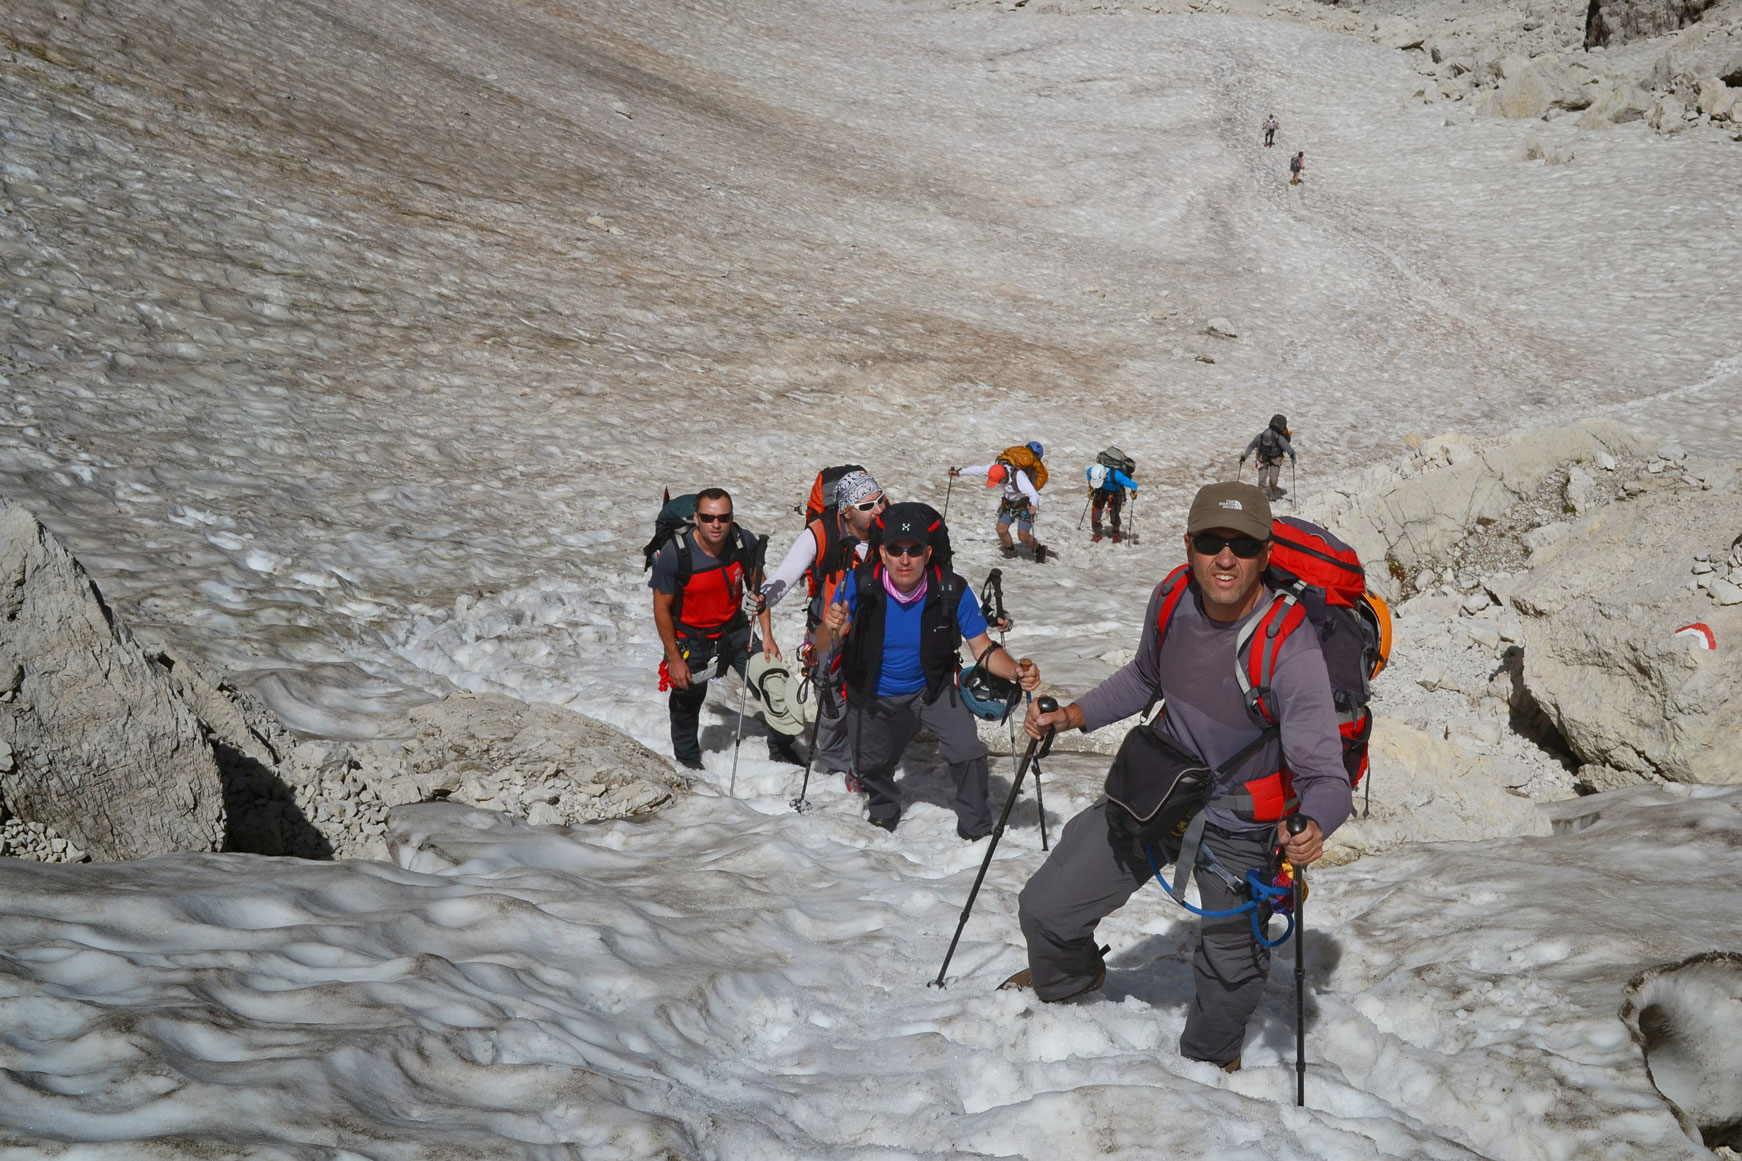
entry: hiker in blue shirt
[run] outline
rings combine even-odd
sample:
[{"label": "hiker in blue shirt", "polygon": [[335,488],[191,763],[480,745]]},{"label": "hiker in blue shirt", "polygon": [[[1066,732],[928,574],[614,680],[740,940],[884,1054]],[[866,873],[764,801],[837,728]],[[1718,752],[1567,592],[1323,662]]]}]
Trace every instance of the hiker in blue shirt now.
[{"label": "hiker in blue shirt", "polygon": [[1122,539],[1122,513],[1125,502],[1125,490],[1137,493],[1138,485],[1123,471],[1098,462],[1088,468],[1086,474],[1091,491],[1091,514],[1092,542],[1100,542],[1103,537],[1103,512],[1107,517],[1107,524],[1113,543],[1118,544]]},{"label": "hiker in blue shirt", "polygon": [[953,802],[959,838],[973,842],[992,832],[987,751],[957,686],[960,645],[965,641],[990,674],[1032,690],[1039,682],[1039,669],[1031,662],[1020,664],[992,640],[972,586],[952,569],[948,533],[936,511],[926,504],[904,503],[891,506],[872,524],[872,556],[844,579],[817,629],[814,644],[818,656],[827,656],[842,638],[841,657],[853,737],[855,770],[869,799],[869,822],[894,832],[903,809],[894,778],[896,766],[922,725],[935,736],[957,791]]}]

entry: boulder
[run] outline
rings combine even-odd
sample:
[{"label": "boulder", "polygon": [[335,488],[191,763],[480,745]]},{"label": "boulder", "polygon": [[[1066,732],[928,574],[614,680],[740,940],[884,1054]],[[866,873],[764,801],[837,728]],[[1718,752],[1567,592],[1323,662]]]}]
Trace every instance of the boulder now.
[{"label": "boulder", "polygon": [[530,818],[537,803],[553,809],[538,809],[535,821],[568,824],[647,814],[665,804],[689,785],[661,756],[601,722],[556,705],[522,702],[498,694],[459,694],[414,709],[409,716],[415,734],[402,755],[406,776],[417,785],[420,799],[444,799]]},{"label": "boulder", "polygon": [[0,617],[7,629],[0,637],[0,734],[11,753],[10,767],[0,771],[0,797],[13,815],[48,825],[97,859],[127,859],[175,851],[219,850],[224,836],[224,798],[218,767],[195,714],[178,694],[167,673],[147,656],[70,552],[25,509],[0,500]]},{"label": "boulder", "polygon": [[[1678,782],[1742,783],[1742,689],[1734,680],[1737,652],[1742,650],[1742,606],[1718,607],[1703,593],[1686,589],[1686,560],[1691,545],[1721,552],[1742,522],[1742,491],[1704,487],[1696,480],[1665,473],[1661,484],[1632,500],[1608,504],[1572,524],[1568,534],[1532,558],[1531,568],[1511,582],[1510,600],[1522,619],[1524,685],[1580,759],[1590,766]],[[1719,646],[1710,652],[1673,633],[1693,621],[1710,626]]]},{"label": "boulder", "polygon": [[1411,843],[1475,840],[1499,836],[1542,836],[1551,833],[1550,819],[1529,800],[1507,789],[1528,779],[1525,771],[1515,771],[1477,749],[1448,742],[1388,717],[1376,716],[1370,745],[1371,817],[1359,818],[1366,787],[1356,791],[1356,814],[1335,833],[1327,845],[1327,861],[1333,864]]},{"label": "boulder", "polygon": [[1572,83],[1563,68],[1550,59],[1524,60],[1509,57],[1501,66],[1504,77],[1487,107],[1492,115],[1516,119],[1541,119],[1552,111],[1582,109],[1593,103],[1589,90]]},{"label": "boulder", "polygon": [[1615,45],[1676,31],[1697,21],[1718,0],[1596,0],[1587,10],[1584,44],[1586,48]]},{"label": "boulder", "polygon": [[1646,92],[1628,81],[1610,81],[1600,86],[1577,123],[1580,128],[1603,128],[1642,119],[1654,106],[1654,99]]},{"label": "boulder", "polygon": [[1564,496],[1566,473],[1577,462],[1592,462],[1600,455],[1639,459],[1649,455],[1656,445],[1612,421],[1592,420],[1571,426],[1522,435],[1481,448],[1454,433],[1427,441],[1396,467],[1375,466],[1342,491],[1343,498],[1325,513],[1326,526],[1356,549],[1367,566],[1367,582],[1388,599],[1403,595],[1397,579],[1479,558],[1483,574],[1506,570],[1526,562],[1528,537],[1549,541],[1546,527],[1564,521],[1572,505]]},{"label": "boulder", "polygon": [[1657,99],[1651,110],[1646,116],[1646,121],[1652,128],[1664,133],[1675,133],[1685,129],[1687,123],[1686,108],[1682,101],[1673,96],[1666,95]]}]

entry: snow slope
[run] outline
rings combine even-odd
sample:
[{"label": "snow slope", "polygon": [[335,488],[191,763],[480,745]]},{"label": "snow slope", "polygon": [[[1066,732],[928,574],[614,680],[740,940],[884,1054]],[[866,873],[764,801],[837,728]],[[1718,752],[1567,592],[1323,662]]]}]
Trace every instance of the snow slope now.
[{"label": "snow slope", "polygon": [[[1390,455],[1407,430],[1491,433],[1598,412],[1622,413],[1705,452],[1734,447],[1742,153],[1715,132],[1660,139],[1638,125],[1582,136],[1573,166],[1517,161],[1528,128],[1411,102],[1416,76],[1394,53],[1323,28],[1222,15],[1066,17],[862,3],[673,4],[14,1],[0,15],[0,486],[66,538],[127,617],[243,675],[292,726],[333,737],[391,736],[406,706],[458,686],[571,704],[661,747],[666,724],[637,550],[661,489],[725,483],[748,524],[784,549],[817,465],[859,458],[897,495],[947,503],[968,575],[991,567],[989,493],[946,485],[942,469],[1038,437],[1065,481],[1110,441],[1140,459],[1139,547],[1087,546],[1069,532],[1079,498],[1055,484],[1039,531],[1061,549],[1059,567],[1009,569],[1012,643],[1068,692],[1111,672],[1175,546],[1182,503],[1277,409],[1295,422],[1305,512],[1317,484]],[[410,815],[398,867],[183,857],[104,867],[0,866],[1,1138],[13,1154],[91,1156],[907,1156],[1674,1157],[1694,1154],[1616,1015],[1633,972],[1712,948],[1735,931],[1733,796],[1627,798],[1577,835],[1419,848],[1326,870],[1314,887],[1310,1109],[1290,1106],[1291,981],[1278,971],[1237,1077],[1176,1058],[1189,927],[1151,895],[1103,928],[1117,950],[1104,998],[1058,1009],[989,988],[1015,966],[1014,894],[1039,859],[1032,806],[1018,809],[944,991],[928,990],[982,850],[956,844],[937,767],[922,751],[907,778],[914,807],[894,838],[868,829],[837,780],[813,786],[819,812],[789,813],[794,776],[749,744],[732,802],[717,753],[703,794],[653,821],[559,834],[441,810]],[[1049,826],[1090,802],[1101,770],[1092,756],[1060,755],[1047,768]],[[728,686],[703,721],[716,750],[734,721]],[[1257,122],[1273,108],[1285,124],[1280,149],[1258,149]],[[1284,158],[1308,150],[1307,182],[1286,186]],[[1202,334],[1212,316],[1234,322],[1237,340]]]}]

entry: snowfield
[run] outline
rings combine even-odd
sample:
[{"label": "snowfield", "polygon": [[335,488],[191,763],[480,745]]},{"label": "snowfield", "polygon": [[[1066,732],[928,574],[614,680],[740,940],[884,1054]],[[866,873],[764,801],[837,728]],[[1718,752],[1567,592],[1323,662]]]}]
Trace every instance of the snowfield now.
[{"label": "snowfield", "polygon": [[[1742,429],[1742,148],[1713,124],[1674,135],[1483,119],[1459,102],[1423,103],[1404,55],[1327,25],[1220,13],[1075,15],[828,0],[609,6],[570,2],[10,0],[0,30],[0,487],[66,540],[131,624],[212,660],[303,732],[334,738],[402,737],[406,708],[462,687],[569,705],[668,751],[641,548],[663,489],[732,488],[741,520],[784,552],[818,466],[863,461],[895,497],[947,505],[964,574],[1005,566],[1013,651],[1032,656],[1061,693],[1080,693],[1124,660],[1151,587],[1177,559],[1183,505],[1278,410],[1297,431],[1299,512],[1330,484],[1395,455],[1406,433],[1494,435],[1609,414],[1704,455],[1733,457]],[[102,866],[0,862],[0,1156],[382,1158],[1667,1158],[1708,1156],[1653,1087],[1645,1059],[1709,1126],[1733,1121],[1742,1050],[1711,996],[1742,996],[1734,960],[1635,977],[1736,943],[1742,791],[1649,786],[1557,805],[1554,836],[1411,845],[1316,871],[1308,910],[1308,1106],[1294,1108],[1292,947],[1284,947],[1235,1076],[1177,1057],[1193,926],[1155,890],[1103,924],[1112,970],[1098,997],[1053,1007],[994,986],[1022,962],[1014,896],[1042,858],[1034,799],[1024,791],[942,990],[934,977],[985,849],[955,839],[942,767],[920,746],[898,834],[871,829],[838,777],[813,777],[809,814],[789,810],[799,774],[767,760],[754,722],[728,796],[738,688],[721,682],[702,720],[710,758],[697,793],[649,819],[560,831],[439,804],[399,814],[391,865],[184,855]],[[992,546],[992,494],[943,472],[1038,438],[1055,473],[1038,530],[1059,564],[1002,563]],[[1081,470],[1110,442],[1139,460],[1138,546],[1091,545],[1074,530]],[[1061,751],[1043,766],[1049,833],[1095,798],[1106,759]],[[1387,803],[1380,770],[1374,815],[1394,837],[1435,833]],[[1531,136],[1577,149],[1567,165],[1521,160]],[[795,600],[776,617],[780,645],[797,644]],[[1258,146],[1268,111],[1283,123],[1276,150]],[[1285,181],[1293,150],[1307,150],[1306,182]]]}]

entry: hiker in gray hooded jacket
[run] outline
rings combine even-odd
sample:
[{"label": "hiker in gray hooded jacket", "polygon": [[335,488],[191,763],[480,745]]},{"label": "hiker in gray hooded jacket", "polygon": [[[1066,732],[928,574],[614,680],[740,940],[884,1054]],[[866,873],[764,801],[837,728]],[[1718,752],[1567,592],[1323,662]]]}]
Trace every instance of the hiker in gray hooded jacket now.
[{"label": "hiker in gray hooded jacket", "polygon": [[[1267,727],[1249,710],[1233,675],[1245,656],[1237,646],[1242,629],[1268,613],[1275,595],[1262,578],[1270,553],[1271,513],[1262,491],[1248,484],[1221,483],[1200,489],[1188,517],[1186,592],[1174,603],[1165,635],[1157,624],[1168,585],[1160,585],[1151,599],[1136,659],[1074,703],[1047,715],[1031,704],[1024,728],[1036,738],[1049,728],[1093,730],[1140,712],[1158,695],[1164,701],[1158,728],[1173,742],[1218,771],[1197,857],[1191,859],[1204,910],[1230,910],[1245,901],[1236,889],[1250,869],[1264,867],[1279,844],[1297,867],[1319,859],[1325,838],[1349,816],[1353,800],[1325,661],[1310,623],[1285,635],[1270,679],[1278,727]],[[1021,892],[1018,917],[1027,942],[1029,967],[1008,982],[1031,985],[1043,1001],[1060,1001],[1101,986],[1106,968],[1094,934],[1100,920],[1124,904],[1175,852],[1149,853],[1109,827],[1111,804],[1104,798],[1069,821],[1050,856]],[[1256,940],[1248,914],[1202,920],[1193,964],[1196,986],[1180,1041],[1181,1055],[1232,1070],[1238,1067],[1248,1020],[1260,1001],[1269,967],[1269,952]],[[1296,810],[1308,820],[1301,835],[1289,835],[1285,818]],[[1238,810],[1228,801],[1244,794],[1250,809]]]},{"label": "hiker in gray hooded jacket", "polygon": [[1258,472],[1258,485],[1265,493],[1267,500],[1276,501],[1287,491],[1279,486],[1280,468],[1284,455],[1292,462],[1296,460],[1296,454],[1290,442],[1291,433],[1285,416],[1280,413],[1272,416],[1266,428],[1256,435],[1240,456],[1240,464],[1244,463],[1248,456],[1254,456]]}]

